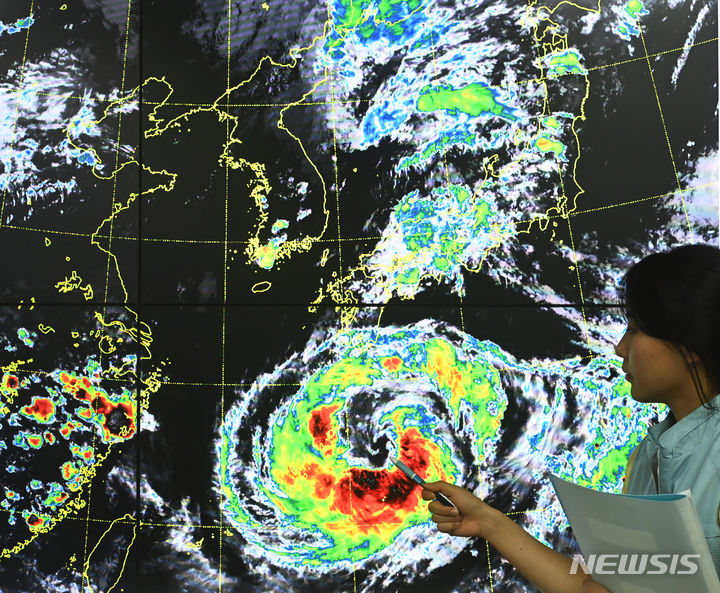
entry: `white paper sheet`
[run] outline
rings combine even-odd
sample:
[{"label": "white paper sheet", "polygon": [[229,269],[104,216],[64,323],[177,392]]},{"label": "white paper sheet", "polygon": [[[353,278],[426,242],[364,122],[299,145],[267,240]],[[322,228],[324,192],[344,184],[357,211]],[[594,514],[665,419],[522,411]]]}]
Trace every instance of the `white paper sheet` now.
[{"label": "white paper sheet", "polygon": [[[594,561],[591,571],[594,580],[604,585],[614,593],[720,593],[720,584],[690,491],[667,495],[629,495],[605,493],[582,487],[552,475],[550,479],[565,512],[589,569],[590,561]],[[639,574],[617,574],[621,572],[636,572]],[[622,553],[636,556],[618,557]]]}]

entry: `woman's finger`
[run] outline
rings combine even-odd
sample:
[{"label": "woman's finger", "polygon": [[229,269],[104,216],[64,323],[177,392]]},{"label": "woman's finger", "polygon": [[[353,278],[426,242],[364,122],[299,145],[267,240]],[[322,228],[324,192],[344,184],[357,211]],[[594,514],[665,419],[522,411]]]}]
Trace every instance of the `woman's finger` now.
[{"label": "woman's finger", "polygon": [[461,522],[457,521],[452,522],[448,522],[437,524],[438,531],[445,533],[452,533],[461,526]]},{"label": "woman's finger", "polygon": [[459,516],[459,511],[453,507],[449,507],[438,501],[432,501],[428,506],[429,511],[435,514],[447,516]]},{"label": "woman's finger", "polygon": [[425,500],[434,500],[436,496],[434,491],[431,491],[424,488],[422,492],[422,498]]},{"label": "woman's finger", "polygon": [[443,481],[435,481],[437,482],[427,483],[423,484],[422,498],[425,500],[433,500],[436,496],[436,492],[444,491],[442,492],[446,493],[445,491],[448,486],[452,487],[453,486]]},{"label": "woman's finger", "polygon": [[436,523],[459,522],[461,522],[462,518],[456,515],[454,516],[441,515],[437,514],[431,514],[431,520]]}]

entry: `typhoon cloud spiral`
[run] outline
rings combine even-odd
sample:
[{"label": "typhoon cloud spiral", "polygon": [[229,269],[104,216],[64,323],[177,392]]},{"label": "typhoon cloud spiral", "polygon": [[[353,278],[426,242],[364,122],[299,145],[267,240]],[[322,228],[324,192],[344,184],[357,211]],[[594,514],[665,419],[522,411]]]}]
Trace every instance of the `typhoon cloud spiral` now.
[{"label": "typhoon cloud spiral", "polygon": [[[421,501],[419,488],[398,470],[389,466],[388,454],[396,455],[427,481],[445,480],[477,486],[476,470],[493,452],[507,400],[494,365],[500,361],[499,353],[476,342],[457,349],[457,336],[436,337],[430,324],[419,324],[399,331],[370,329],[351,331],[330,339],[294,358],[263,379],[226,413],[217,447],[225,519],[265,554],[272,554],[278,564],[310,567],[314,571],[327,572],[385,556],[397,556],[397,536],[406,531],[423,530],[423,538],[429,537],[425,505]],[[299,387],[281,385],[291,376],[303,383]]]}]

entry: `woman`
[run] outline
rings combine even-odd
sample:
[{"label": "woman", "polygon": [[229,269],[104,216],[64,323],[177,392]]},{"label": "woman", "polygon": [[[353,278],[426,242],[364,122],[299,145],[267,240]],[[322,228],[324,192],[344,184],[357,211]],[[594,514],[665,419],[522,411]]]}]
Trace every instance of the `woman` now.
[{"label": "woman", "polygon": [[[631,386],[631,396],[638,401],[664,403],[671,409],[666,419],[652,427],[630,457],[623,491],[632,494],[671,493],[691,489],[714,563],[720,574],[720,360],[720,249],[705,245],[685,245],[667,252],[650,255],[633,266],[626,274],[623,281],[625,306],[628,322],[627,330],[615,348]],[[539,542],[503,513],[491,507],[465,489],[441,481],[424,486],[423,499],[432,500],[438,491],[452,499],[458,510],[434,501],[428,507],[439,531],[458,536],[485,538],[523,575],[545,593],[608,593],[608,589],[594,582],[586,573],[570,574],[571,560]]]}]

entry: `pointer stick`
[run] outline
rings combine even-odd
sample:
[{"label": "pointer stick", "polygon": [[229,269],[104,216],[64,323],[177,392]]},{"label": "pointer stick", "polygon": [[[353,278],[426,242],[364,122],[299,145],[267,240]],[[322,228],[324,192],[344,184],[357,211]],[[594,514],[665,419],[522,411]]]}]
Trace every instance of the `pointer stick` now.
[{"label": "pointer stick", "polygon": [[[423,479],[405,464],[393,456],[389,456],[389,458],[393,464],[397,467],[409,478],[413,481],[422,486],[426,485]],[[452,501],[440,492],[435,492],[436,500],[440,501],[442,504],[456,508]]]}]

